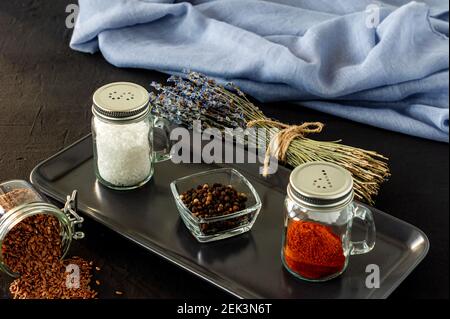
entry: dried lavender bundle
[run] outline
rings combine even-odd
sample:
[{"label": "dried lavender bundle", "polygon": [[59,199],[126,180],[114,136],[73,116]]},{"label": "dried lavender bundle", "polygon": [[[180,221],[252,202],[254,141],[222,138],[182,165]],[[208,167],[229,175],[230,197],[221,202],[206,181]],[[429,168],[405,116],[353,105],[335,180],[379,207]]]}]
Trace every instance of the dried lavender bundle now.
[{"label": "dried lavender bundle", "polygon": [[239,105],[235,105],[235,101],[224,95],[226,91],[224,87],[219,86],[216,82],[199,73],[189,72],[186,78],[175,76],[171,76],[166,82],[174,84],[170,86],[163,86],[158,83],[152,82],[151,86],[158,91],[158,95],[151,93],[151,99],[153,102],[153,113],[167,119],[176,124],[184,125],[192,129],[193,120],[201,120],[205,128],[208,127],[213,127],[221,129],[230,128],[246,128],[246,119]]},{"label": "dried lavender bundle", "polygon": [[[231,82],[223,86],[204,75],[196,72],[185,72],[185,77],[175,76],[170,77],[168,81],[172,85],[164,86],[154,82],[150,85],[156,90],[157,94],[152,93],[151,98],[153,105],[152,112],[156,115],[163,117],[176,124],[185,126],[192,129],[193,121],[198,120],[202,121],[203,128],[214,127],[222,130],[226,128],[238,128],[247,129],[248,123],[257,121],[261,124],[255,125],[268,130],[273,134],[267,134],[266,145],[270,144],[272,136],[278,131],[278,126],[264,122],[270,120]],[[285,163],[293,167],[312,161],[324,161],[334,163],[343,166],[352,173],[354,181],[355,198],[374,205],[374,198],[377,194],[382,183],[388,179],[390,175],[387,158],[378,153],[340,144],[340,141],[325,142],[313,140],[299,135],[290,144],[285,155]]]}]

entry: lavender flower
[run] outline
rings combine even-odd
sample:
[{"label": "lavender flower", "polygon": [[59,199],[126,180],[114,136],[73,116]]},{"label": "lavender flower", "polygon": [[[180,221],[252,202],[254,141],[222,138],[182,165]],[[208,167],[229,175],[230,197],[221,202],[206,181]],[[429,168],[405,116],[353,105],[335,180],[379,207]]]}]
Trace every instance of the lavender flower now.
[{"label": "lavender flower", "polygon": [[[238,108],[239,100],[238,96],[218,84],[213,80],[208,78],[204,75],[196,72],[186,72],[184,77],[178,76],[172,76],[166,81],[172,85],[164,86],[153,81],[151,85],[157,92],[150,95],[153,106],[152,110],[153,114],[167,119],[173,123],[191,128],[193,120],[201,120],[205,127],[215,127],[221,129],[228,127],[233,128],[246,128],[246,118],[241,108]],[[233,85],[230,84],[227,86],[243,96],[243,93]]]}]

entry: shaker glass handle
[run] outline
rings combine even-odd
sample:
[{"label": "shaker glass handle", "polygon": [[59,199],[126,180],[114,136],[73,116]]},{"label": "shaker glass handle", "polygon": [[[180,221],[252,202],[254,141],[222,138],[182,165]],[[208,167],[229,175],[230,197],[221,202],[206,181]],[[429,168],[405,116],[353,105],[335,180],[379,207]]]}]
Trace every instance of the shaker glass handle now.
[{"label": "shaker glass handle", "polygon": [[376,236],[376,232],[375,225],[372,213],[369,209],[364,206],[354,203],[353,206],[353,218],[357,218],[363,221],[366,227],[366,235],[365,240],[361,241],[354,242],[350,242],[350,255],[355,255],[364,254],[370,252],[374,248],[375,244]]},{"label": "shaker glass handle", "polygon": [[171,158],[171,154],[170,153],[171,149],[170,130],[170,125],[169,121],[163,118],[159,117],[153,116],[153,136],[154,154],[155,162],[159,162],[167,160]]}]

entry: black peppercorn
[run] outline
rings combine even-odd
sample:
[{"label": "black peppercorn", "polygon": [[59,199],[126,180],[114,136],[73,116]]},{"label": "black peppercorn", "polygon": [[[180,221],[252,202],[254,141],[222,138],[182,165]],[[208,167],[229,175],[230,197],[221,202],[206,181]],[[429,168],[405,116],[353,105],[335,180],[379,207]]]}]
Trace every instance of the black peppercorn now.
[{"label": "black peppercorn", "polygon": [[[186,206],[195,217],[202,218],[218,217],[236,213],[246,208],[247,194],[235,190],[232,185],[223,185],[219,183],[215,183],[211,185],[207,184],[200,185],[181,194],[180,198]],[[238,217],[211,223],[200,223],[200,230],[206,235],[228,230],[239,226],[248,222],[249,217],[244,215]]]}]

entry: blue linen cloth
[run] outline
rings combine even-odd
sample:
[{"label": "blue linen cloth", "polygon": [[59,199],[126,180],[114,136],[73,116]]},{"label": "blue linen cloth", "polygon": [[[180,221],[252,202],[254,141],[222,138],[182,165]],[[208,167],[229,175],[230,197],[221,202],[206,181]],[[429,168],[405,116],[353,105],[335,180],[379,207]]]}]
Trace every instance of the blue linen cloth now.
[{"label": "blue linen cloth", "polygon": [[77,51],[93,53],[99,51],[114,66],[153,69],[172,74],[187,69],[198,71],[223,81],[232,81],[249,94],[264,102],[277,101],[292,101],[300,105],[383,128],[435,140],[448,142],[449,126],[449,3],[445,0],[429,0],[418,2],[403,0],[370,1],[366,0],[204,0],[183,1],[164,0],[79,0],[80,9],[70,46]]}]

